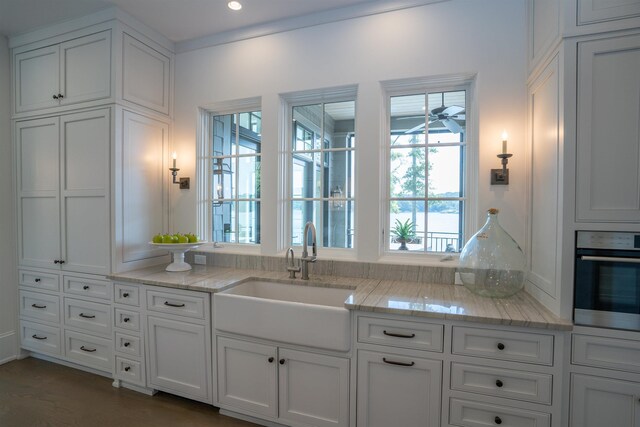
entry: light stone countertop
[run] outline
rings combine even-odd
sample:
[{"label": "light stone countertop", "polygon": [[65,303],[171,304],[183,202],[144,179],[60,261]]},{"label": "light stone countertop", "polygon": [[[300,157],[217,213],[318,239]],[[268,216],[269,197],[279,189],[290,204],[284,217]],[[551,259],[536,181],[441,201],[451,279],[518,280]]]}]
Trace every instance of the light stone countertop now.
[{"label": "light stone countertop", "polygon": [[344,288],[354,289],[353,293],[345,302],[345,308],[366,312],[387,313],[426,318],[456,320],[493,324],[560,330],[570,330],[574,327],[571,321],[557,317],[531,296],[523,291],[509,298],[497,299],[487,298],[476,295],[459,285],[429,284],[414,282],[332,276],[312,275],[309,281],[288,278],[288,272],[256,270],[196,265],[189,272],[166,272],[162,265],[123,273],[111,274],[108,278],[115,281],[144,284],[214,293],[223,291],[250,279],[276,281],[298,285]]}]

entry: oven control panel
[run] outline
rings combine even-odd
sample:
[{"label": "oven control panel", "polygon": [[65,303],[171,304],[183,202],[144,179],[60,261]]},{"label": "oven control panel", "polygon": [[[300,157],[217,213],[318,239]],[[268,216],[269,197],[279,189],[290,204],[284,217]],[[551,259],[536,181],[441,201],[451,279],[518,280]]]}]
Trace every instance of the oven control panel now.
[{"label": "oven control panel", "polygon": [[577,231],[577,248],[624,250],[640,250],[640,233],[620,232],[609,232],[587,231]]}]

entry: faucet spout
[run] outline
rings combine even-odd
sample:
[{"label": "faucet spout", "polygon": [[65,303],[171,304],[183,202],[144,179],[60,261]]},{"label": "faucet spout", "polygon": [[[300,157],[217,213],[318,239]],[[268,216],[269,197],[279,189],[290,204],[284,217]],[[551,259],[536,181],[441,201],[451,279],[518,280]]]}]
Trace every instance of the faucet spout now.
[{"label": "faucet spout", "polygon": [[[301,259],[301,279],[305,280],[309,280],[308,271],[308,262],[315,262],[317,258],[317,249],[316,230],[314,224],[309,220],[305,225],[303,236],[303,249]],[[308,251],[309,241],[309,232],[311,232],[311,249],[312,253],[310,257]]]}]

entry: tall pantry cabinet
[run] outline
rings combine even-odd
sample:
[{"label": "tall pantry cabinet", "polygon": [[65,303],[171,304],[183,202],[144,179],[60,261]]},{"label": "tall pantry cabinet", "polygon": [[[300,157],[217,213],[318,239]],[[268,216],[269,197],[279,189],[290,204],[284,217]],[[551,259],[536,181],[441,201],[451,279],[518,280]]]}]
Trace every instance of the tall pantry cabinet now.
[{"label": "tall pantry cabinet", "polygon": [[171,99],[173,64],[173,44],[114,10],[99,13],[42,30],[12,38],[12,114],[16,184],[21,348],[75,363],[109,374],[114,371],[112,308],[114,290],[105,276],[111,273],[167,262],[167,253],[148,246],[149,237],[158,232],[168,232],[168,212],[169,176],[167,163],[171,117]]}]

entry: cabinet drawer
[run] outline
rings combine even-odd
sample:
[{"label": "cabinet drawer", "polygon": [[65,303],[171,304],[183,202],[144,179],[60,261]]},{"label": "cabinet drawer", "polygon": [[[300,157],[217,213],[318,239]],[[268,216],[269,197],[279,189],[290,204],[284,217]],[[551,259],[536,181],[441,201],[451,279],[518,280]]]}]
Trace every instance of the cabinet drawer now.
[{"label": "cabinet drawer", "polygon": [[112,340],[92,336],[68,330],[65,330],[65,353],[67,358],[77,363],[104,371],[112,372]]},{"label": "cabinet drawer", "polygon": [[142,350],[142,340],[138,337],[129,335],[117,332],[115,334],[115,351],[135,356],[141,357],[143,353]]},{"label": "cabinet drawer", "polygon": [[116,356],[115,377],[122,380],[132,383],[137,384],[144,386],[144,379],[143,366],[141,362],[134,360],[125,358],[120,356]]},{"label": "cabinet drawer", "polygon": [[461,327],[453,327],[452,353],[461,355],[478,356],[504,360],[508,360],[545,365],[553,365],[553,336],[551,335],[484,329]]},{"label": "cabinet drawer", "polygon": [[21,316],[48,322],[55,323],[60,323],[60,300],[58,296],[42,294],[36,292],[20,291],[20,314]]},{"label": "cabinet drawer", "polygon": [[640,341],[576,334],[572,334],[572,364],[620,370],[631,372],[640,372]]},{"label": "cabinet drawer", "polygon": [[114,324],[116,327],[133,331],[140,331],[140,317],[139,313],[132,311],[115,308],[115,320]]},{"label": "cabinet drawer", "polygon": [[367,317],[358,317],[358,342],[386,345],[430,351],[443,352],[443,325],[377,318]]},{"label": "cabinet drawer", "polygon": [[552,375],[489,367],[464,364],[453,362],[451,368],[451,389],[485,394],[500,397],[522,400],[550,405],[552,393]]},{"label": "cabinet drawer", "polygon": [[55,291],[59,291],[59,276],[55,274],[45,273],[31,271],[19,270],[19,281],[20,285],[25,286],[31,287],[44,290]]},{"label": "cabinet drawer", "polygon": [[65,276],[63,280],[64,293],[109,300],[111,297],[110,286],[110,282],[76,277]]},{"label": "cabinet drawer", "polygon": [[493,426],[498,425],[502,427],[549,427],[551,422],[550,414],[526,410],[471,401],[454,398],[451,398],[449,402],[449,423],[456,426],[467,427]]},{"label": "cabinet drawer", "polygon": [[140,306],[140,294],[139,287],[134,285],[125,285],[117,283],[114,286],[114,302],[120,304],[135,306]]},{"label": "cabinet drawer", "polygon": [[166,313],[200,319],[205,319],[205,296],[196,294],[190,295],[176,294],[151,290],[147,290],[147,309],[151,311]]},{"label": "cabinet drawer", "polygon": [[60,328],[24,321],[20,321],[21,338],[22,348],[38,352],[56,355],[61,355],[61,337]]},{"label": "cabinet drawer", "polygon": [[98,333],[104,335],[111,334],[112,329],[110,305],[96,303],[68,298],[64,298],[64,304],[65,308],[64,321],[65,325],[80,328],[90,332]]}]

